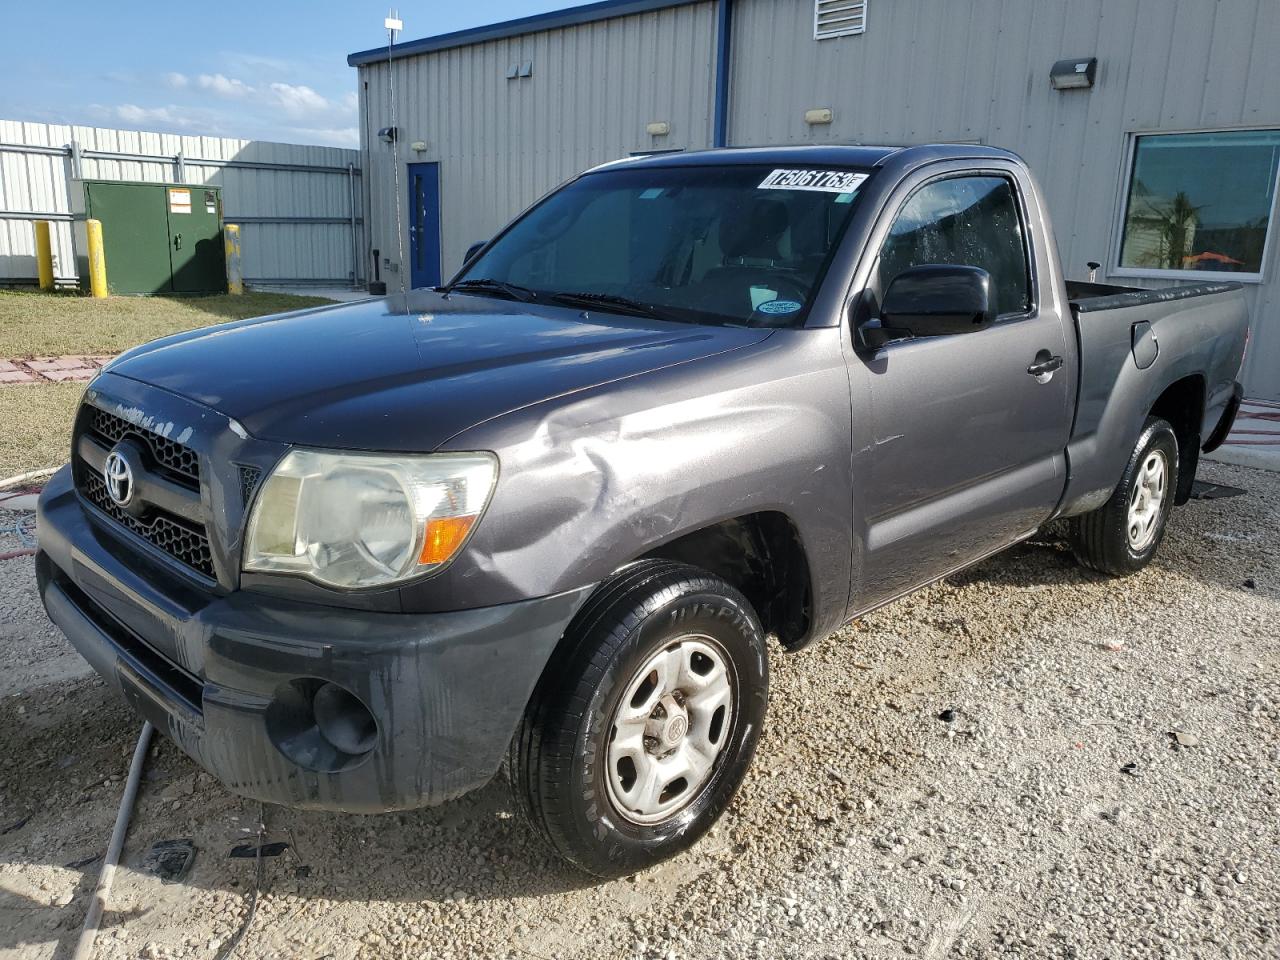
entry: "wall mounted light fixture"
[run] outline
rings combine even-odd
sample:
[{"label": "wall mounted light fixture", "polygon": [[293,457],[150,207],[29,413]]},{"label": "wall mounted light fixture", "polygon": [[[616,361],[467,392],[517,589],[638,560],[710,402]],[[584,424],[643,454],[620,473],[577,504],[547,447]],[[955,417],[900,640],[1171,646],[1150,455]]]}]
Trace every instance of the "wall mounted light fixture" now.
[{"label": "wall mounted light fixture", "polygon": [[1091,88],[1094,84],[1097,68],[1097,57],[1060,60],[1051,67],[1050,78],[1052,88],[1056,90]]},{"label": "wall mounted light fixture", "polygon": [[811,125],[823,125],[833,123],[833,111],[829,108],[817,108],[808,110],[804,114],[805,123]]},{"label": "wall mounted light fixture", "polygon": [[671,124],[667,121],[653,121],[646,124],[646,133],[652,136],[664,136],[670,134],[671,130]]}]

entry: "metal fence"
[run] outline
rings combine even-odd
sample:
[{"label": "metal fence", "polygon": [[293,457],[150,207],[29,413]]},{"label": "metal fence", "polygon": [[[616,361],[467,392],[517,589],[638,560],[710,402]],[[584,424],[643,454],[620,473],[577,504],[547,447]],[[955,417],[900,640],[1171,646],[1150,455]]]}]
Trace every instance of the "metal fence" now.
[{"label": "metal fence", "polygon": [[36,220],[51,220],[56,279],[63,283],[77,281],[72,241],[72,193],[83,179],[178,183],[221,186],[225,222],[241,225],[245,281],[251,284],[359,285],[364,279],[359,151],[351,149],[0,120],[0,285],[34,283],[37,275],[33,225]]}]

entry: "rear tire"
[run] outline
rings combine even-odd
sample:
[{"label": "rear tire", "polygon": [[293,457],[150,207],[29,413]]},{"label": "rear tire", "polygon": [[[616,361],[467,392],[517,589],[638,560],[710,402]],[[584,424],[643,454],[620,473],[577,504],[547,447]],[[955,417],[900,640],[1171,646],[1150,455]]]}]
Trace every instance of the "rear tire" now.
[{"label": "rear tire", "polygon": [[1074,554],[1080,563],[1099,572],[1114,576],[1130,575],[1144,568],[1154,556],[1163,538],[1174,502],[1178,478],[1178,441],[1172,426],[1163,419],[1151,417],[1147,421],[1115,490],[1107,503],[1092,512],[1070,519],[1069,532]]},{"label": "rear tire", "polygon": [[696,567],[667,561],[645,561],[629,567],[602,585],[576,616],[538,686],[510,747],[509,773],[516,804],[562,858],[599,877],[623,877],[664,860],[693,845],[725,811],[751,763],[766,713],[768,674],[767,648],[759,620],[747,600],[728,583]]}]

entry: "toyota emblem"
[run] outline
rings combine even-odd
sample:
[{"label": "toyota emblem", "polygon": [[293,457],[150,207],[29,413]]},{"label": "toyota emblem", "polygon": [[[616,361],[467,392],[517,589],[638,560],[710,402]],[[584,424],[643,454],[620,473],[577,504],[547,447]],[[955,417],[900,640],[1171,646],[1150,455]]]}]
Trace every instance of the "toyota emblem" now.
[{"label": "toyota emblem", "polygon": [[116,449],[107,456],[103,469],[103,475],[108,495],[115,505],[123,508],[131,501],[134,491],[134,480],[132,468],[124,455]]}]

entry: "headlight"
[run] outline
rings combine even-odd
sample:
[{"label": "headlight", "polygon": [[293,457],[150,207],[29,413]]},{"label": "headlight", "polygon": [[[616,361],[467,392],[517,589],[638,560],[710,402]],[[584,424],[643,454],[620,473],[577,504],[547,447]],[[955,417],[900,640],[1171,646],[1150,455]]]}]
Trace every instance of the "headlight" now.
[{"label": "headlight", "polygon": [[243,564],[246,571],[296,574],[338,588],[383,586],[438,569],[456,555],[487,506],[497,473],[497,459],[489,453],[450,453],[420,456],[390,456],[294,449],[281,460],[259,492],[251,512]]}]

